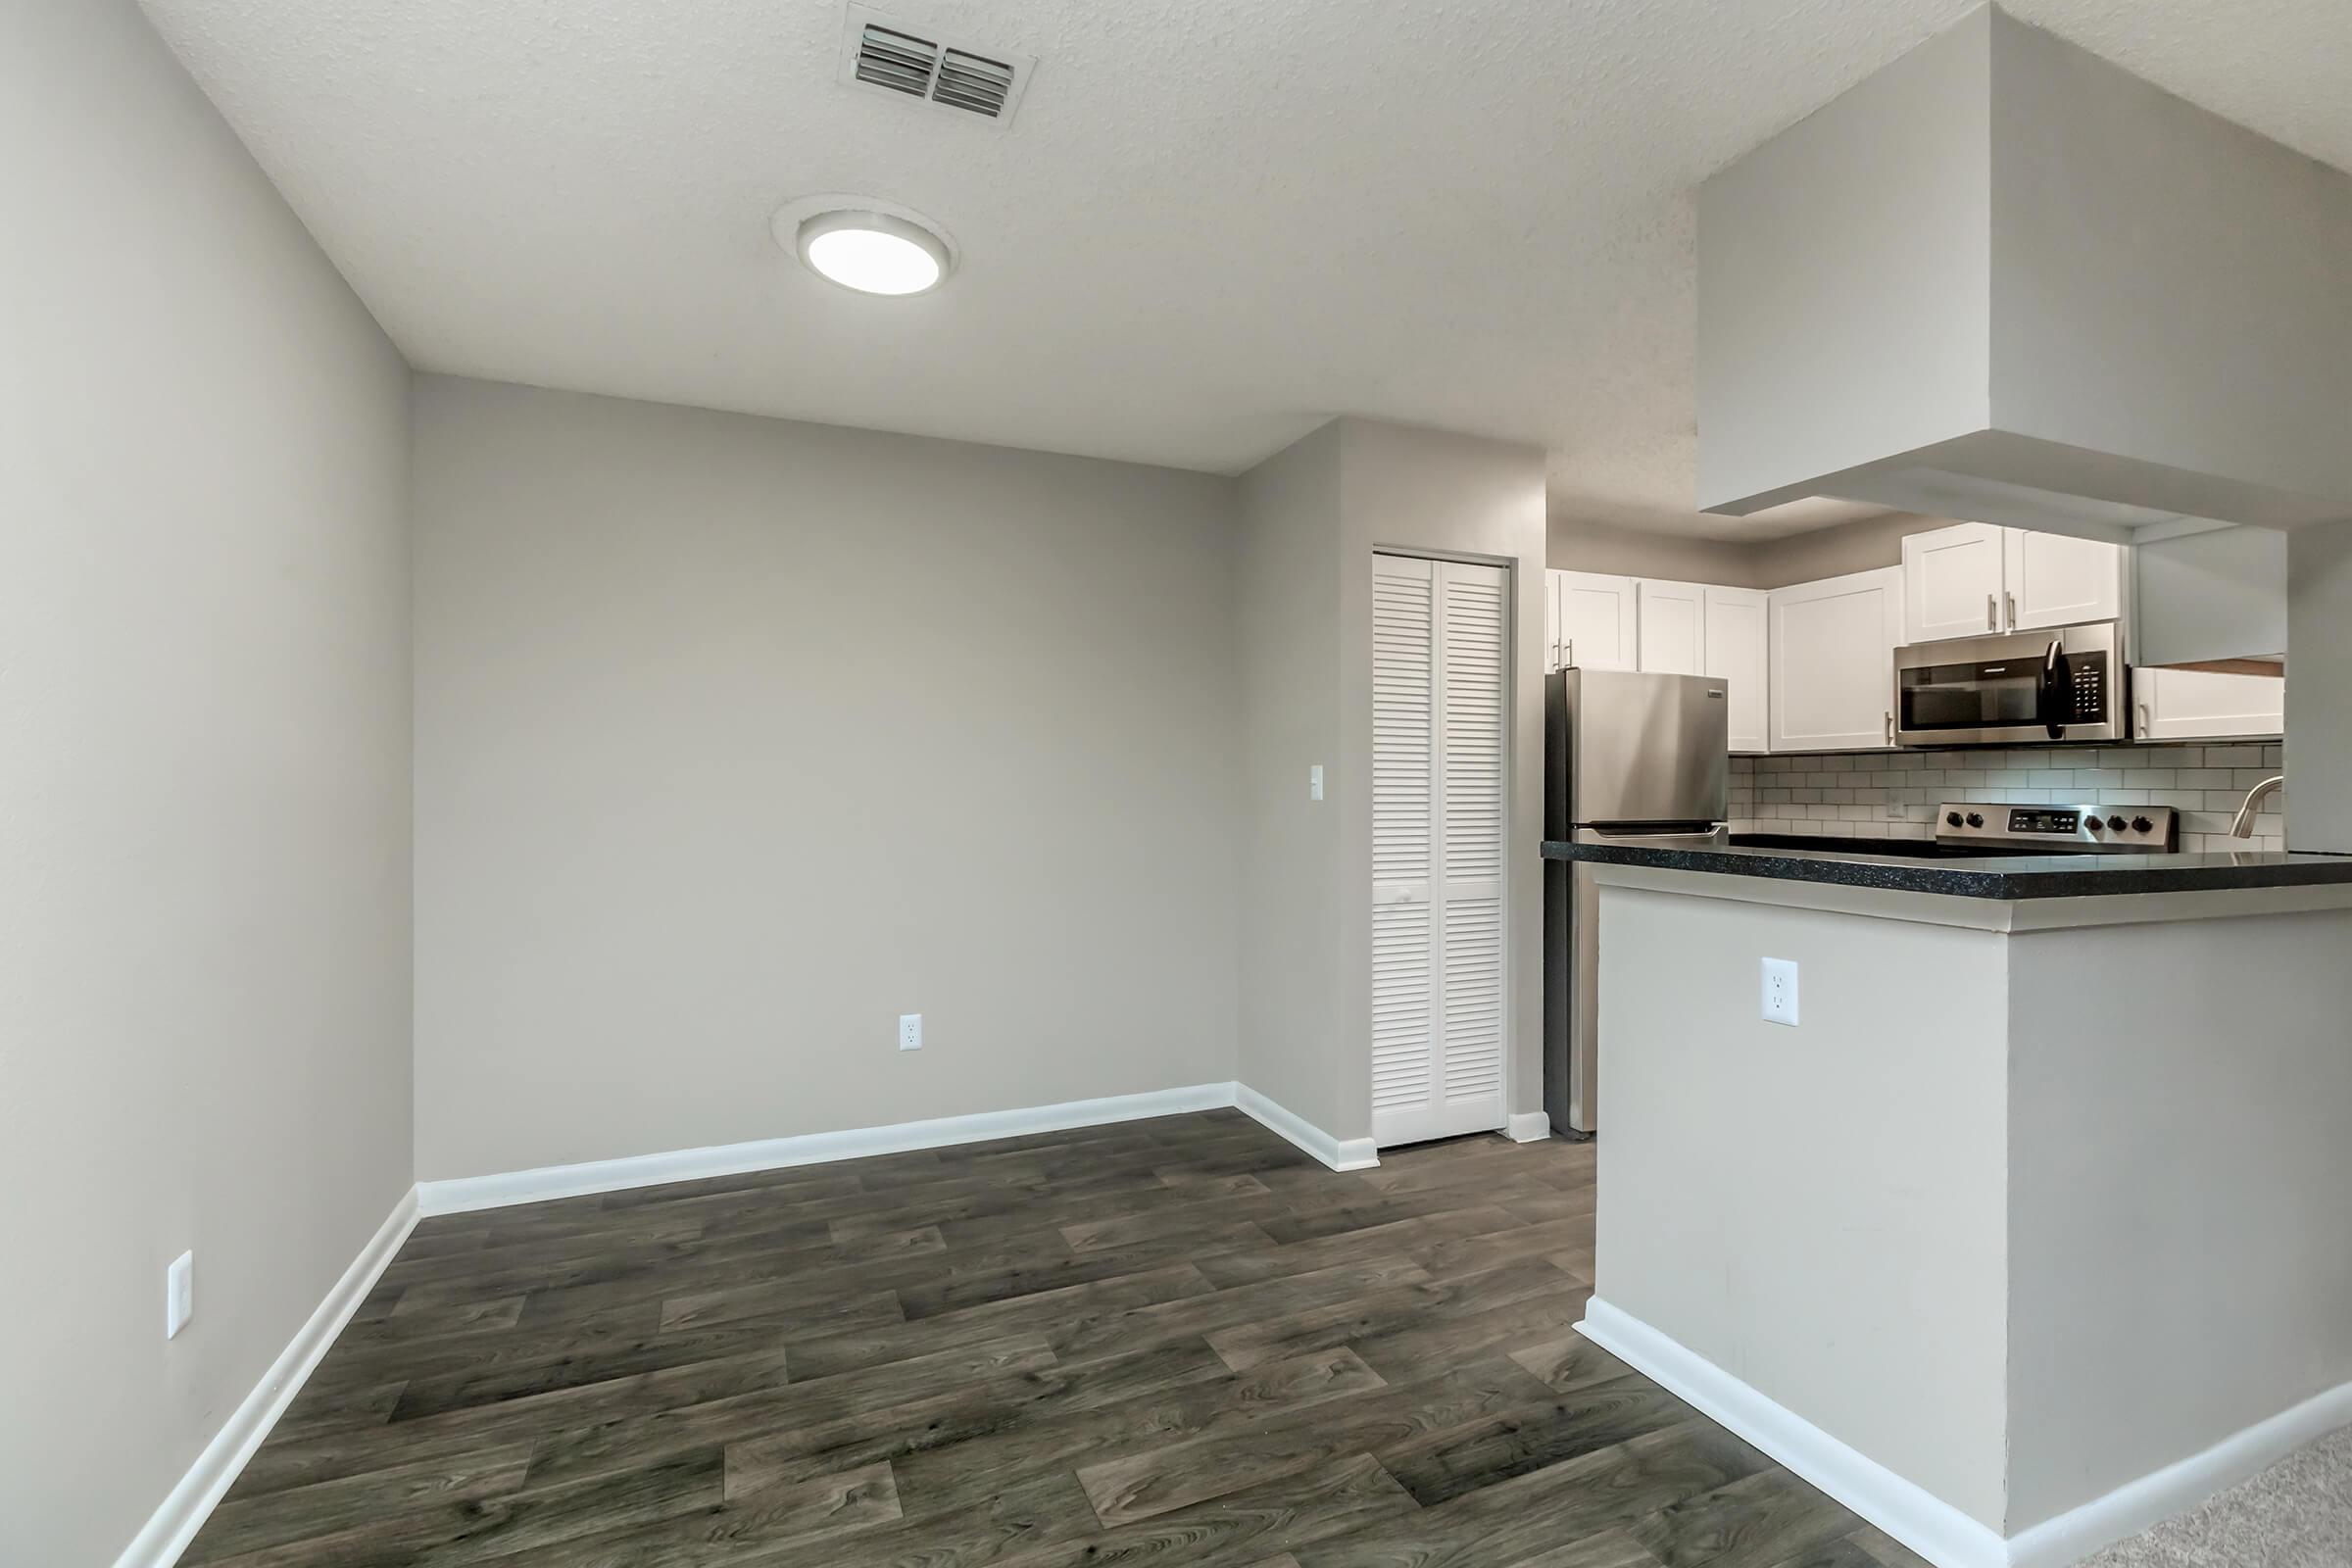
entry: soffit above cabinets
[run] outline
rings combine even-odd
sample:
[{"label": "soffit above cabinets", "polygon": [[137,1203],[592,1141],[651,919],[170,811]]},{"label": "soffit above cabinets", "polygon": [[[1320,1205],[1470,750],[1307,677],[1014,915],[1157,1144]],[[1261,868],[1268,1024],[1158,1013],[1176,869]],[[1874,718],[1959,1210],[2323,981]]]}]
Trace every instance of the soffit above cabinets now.
[{"label": "soffit above cabinets", "polygon": [[2082,49],[1985,6],[1706,181],[1699,196],[1699,504],[1732,515],[1819,495],[2111,540],[2211,519],[2284,529],[2352,515],[2352,177],[2171,95]]}]

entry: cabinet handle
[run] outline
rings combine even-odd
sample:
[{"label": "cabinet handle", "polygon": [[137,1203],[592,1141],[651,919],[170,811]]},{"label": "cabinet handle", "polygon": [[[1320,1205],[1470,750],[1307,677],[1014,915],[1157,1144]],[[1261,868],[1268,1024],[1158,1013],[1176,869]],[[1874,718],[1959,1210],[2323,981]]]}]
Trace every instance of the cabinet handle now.
[{"label": "cabinet handle", "polygon": [[1895,738],[1894,713],[1890,710],[1885,714],[1885,731],[1886,744],[1890,746],[1894,744]]},{"label": "cabinet handle", "polygon": [[1573,639],[1562,642],[1561,663],[1563,668],[1573,667]]},{"label": "cabinet handle", "polygon": [[2017,611],[2014,592],[2004,593],[2006,609],[2008,629],[2012,631],[2019,629]]},{"label": "cabinet handle", "polygon": [[2137,726],[2133,733],[2134,738],[2144,737],[2151,727],[2149,706],[2144,702],[2135,705],[2135,711]]},{"label": "cabinet handle", "polygon": [[1988,593],[1986,602],[1987,631],[1998,630],[1998,618],[1997,598],[1996,594]]}]

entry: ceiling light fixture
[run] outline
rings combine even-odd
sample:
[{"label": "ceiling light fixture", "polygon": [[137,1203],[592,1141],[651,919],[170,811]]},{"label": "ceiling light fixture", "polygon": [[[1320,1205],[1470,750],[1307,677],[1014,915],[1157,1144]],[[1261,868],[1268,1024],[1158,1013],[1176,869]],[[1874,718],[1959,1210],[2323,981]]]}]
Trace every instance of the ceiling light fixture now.
[{"label": "ceiling light fixture", "polygon": [[859,292],[894,296],[915,294],[934,288],[950,273],[955,254],[943,235],[910,216],[865,208],[834,208],[802,216],[789,207],[777,215],[776,238],[785,243],[787,219],[797,219],[789,244],[808,268],[833,282]]}]

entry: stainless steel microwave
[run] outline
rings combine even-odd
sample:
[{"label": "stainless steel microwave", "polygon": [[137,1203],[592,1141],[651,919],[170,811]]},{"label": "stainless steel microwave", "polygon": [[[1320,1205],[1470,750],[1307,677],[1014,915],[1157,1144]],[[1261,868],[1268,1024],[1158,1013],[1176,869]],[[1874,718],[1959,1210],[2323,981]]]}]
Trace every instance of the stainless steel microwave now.
[{"label": "stainless steel microwave", "polygon": [[1950,640],[1900,647],[1894,656],[1894,739],[1898,745],[1915,746],[2117,741],[2129,739],[2128,682],[2121,622],[2105,621],[2002,635]]}]

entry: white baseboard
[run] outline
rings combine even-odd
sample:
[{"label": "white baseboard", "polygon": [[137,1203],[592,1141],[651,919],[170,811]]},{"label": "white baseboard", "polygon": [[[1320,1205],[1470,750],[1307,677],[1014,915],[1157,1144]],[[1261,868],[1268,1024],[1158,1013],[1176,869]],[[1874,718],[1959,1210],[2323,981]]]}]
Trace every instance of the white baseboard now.
[{"label": "white baseboard", "polygon": [[1316,1126],[1248,1085],[1236,1083],[1232,1102],[1255,1120],[1335,1170],[1346,1171],[1375,1167],[1379,1163],[1375,1147],[1369,1138],[1342,1140]]},{"label": "white baseboard", "polygon": [[2329,1390],[2227,1438],[2212,1446],[2125,1485],[2054,1518],[2029,1528],[2009,1540],[2009,1568],[2061,1568],[2202,1503],[2216,1494],[2248,1479],[2302,1446],[2352,1422],[2352,1382]]},{"label": "white baseboard", "polygon": [[1506,1136],[1515,1142],[1525,1143],[1547,1140],[1551,1135],[1552,1129],[1547,1113],[1539,1111],[1527,1113],[1514,1113],[1509,1116],[1506,1128]]},{"label": "white baseboard", "polygon": [[1132,1095],[638,1155],[489,1175],[421,1182],[417,1190],[422,1214],[456,1213],[681,1181],[919,1150],[1231,1106],[1235,1103],[1235,1084],[1218,1082]]},{"label": "white baseboard", "polygon": [[1940,1568],[2063,1568],[2195,1506],[2322,1436],[2352,1423],[2352,1383],[2338,1386],[2191,1455],[2011,1537],[2005,1537],[1848,1446],[1662,1333],[1595,1297],[1578,1330]]},{"label": "white baseboard", "polygon": [[410,1189],[256,1386],[240,1403],[119,1558],[115,1568],[171,1568],[291,1401],[414,1228],[418,1217],[416,1191]]},{"label": "white baseboard", "polygon": [[1594,1296],[1577,1330],[1940,1568],[2008,1568],[2007,1546],[1998,1533],[1843,1444],[1664,1334]]}]

